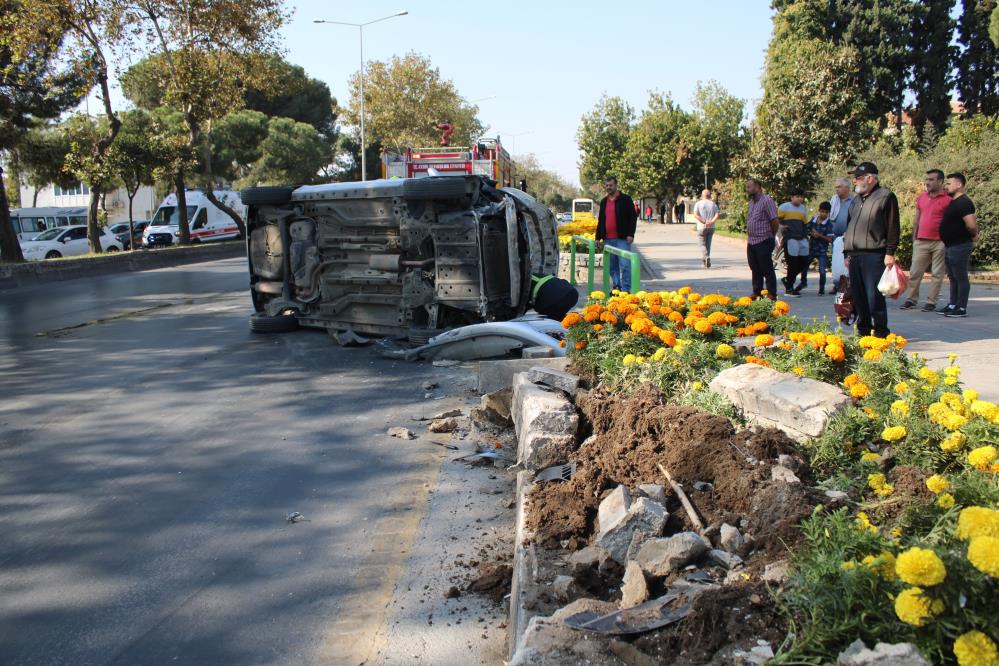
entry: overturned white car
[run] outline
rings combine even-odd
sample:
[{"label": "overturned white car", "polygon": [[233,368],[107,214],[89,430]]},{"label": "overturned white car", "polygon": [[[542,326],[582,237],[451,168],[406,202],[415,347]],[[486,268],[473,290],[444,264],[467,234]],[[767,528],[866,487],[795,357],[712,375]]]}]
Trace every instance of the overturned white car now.
[{"label": "overturned white car", "polygon": [[525,314],[532,296],[532,276],[555,274],[558,268],[558,241],[555,221],[549,209],[518,189],[494,187],[491,180],[478,176],[441,176],[427,178],[382,180],[298,187],[259,187],[242,191],[242,201],[248,208],[247,235],[251,291],[256,312],[250,319],[251,330],[258,332],[286,331],[299,325],[369,336],[408,336],[418,345],[447,329],[468,324],[508,320]]}]

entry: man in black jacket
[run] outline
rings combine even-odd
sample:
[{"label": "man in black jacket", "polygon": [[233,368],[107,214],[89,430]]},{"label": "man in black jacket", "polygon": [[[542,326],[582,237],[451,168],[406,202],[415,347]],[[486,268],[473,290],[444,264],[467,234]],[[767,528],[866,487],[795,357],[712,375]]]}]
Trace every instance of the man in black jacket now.
[{"label": "man in black jacket", "polygon": [[889,334],[886,300],[878,289],[878,283],[886,267],[894,265],[900,227],[898,202],[894,193],[880,185],[877,166],[870,162],[863,162],[852,172],[855,192],[859,195],[851,203],[846,231],[844,235],[844,253],[847,258],[851,293],[857,317],[857,328],[860,336],[873,334],[879,337],[885,337]]},{"label": "man in black jacket", "polygon": [[[597,228],[595,236],[598,241],[604,241],[605,245],[624,250],[631,250],[631,244],[634,239],[637,218],[633,201],[630,197],[618,190],[616,176],[608,176],[605,181],[606,196],[600,202]],[[611,253],[609,270],[614,289],[625,290],[625,286],[631,289],[630,276],[630,262]]]}]

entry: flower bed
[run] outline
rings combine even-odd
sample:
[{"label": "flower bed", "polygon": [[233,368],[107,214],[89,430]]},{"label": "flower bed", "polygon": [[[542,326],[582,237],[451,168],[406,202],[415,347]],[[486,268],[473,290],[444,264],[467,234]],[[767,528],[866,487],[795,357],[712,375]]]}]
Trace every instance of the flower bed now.
[{"label": "flower bed", "polygon": [[[800,525],[804,538],[793,554],[791,579],[776,599],[794,630],[776,659],[790,663],[827,663],[858,637],[869,643],[914,642],[932,663],[999,664],[999,464],[996,447],[999,430],[999,407],[962,387],[956,357],[940,372],[928,368],[919,356],[905,352],[905,338],[844,335],[821,324],[802,325],[784,302],[696,293],[687,287],[672,292],[592,293],[581,312],[570,313],[563,321],[575,366],[598,380],[606,390],[623,393],[650,383],[674,403],[694,405],[739,421],[735,407],[705,387],[718,372],[741,363],[753,363],[839,385],[853,398],[853,405],[833,416],[822,435],[801,446],[819,488],[844,491],[856,500],[856,508],[831,511],[820,506]],[[749,341],[753,353],[743,356],[736,349]]]}]

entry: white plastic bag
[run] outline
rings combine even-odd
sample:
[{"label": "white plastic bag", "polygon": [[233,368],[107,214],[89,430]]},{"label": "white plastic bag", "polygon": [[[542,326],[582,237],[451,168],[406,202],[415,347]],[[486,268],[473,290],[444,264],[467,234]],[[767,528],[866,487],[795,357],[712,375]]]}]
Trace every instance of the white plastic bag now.
[{"label": "white plastic bag", "polygon": [[832,247],[832,269],[833,283],[838,286],[841,276],[849,276],[845,262],[843,248],[843,237],[837,237],[834,241]]},{"label": "white plastic bag", "polygon": [[878,286],[879,292],[886,297],[894,297],[901,289],[901,285],[898,276],[898,272],[895,266],[887,266],[879,281]]}]

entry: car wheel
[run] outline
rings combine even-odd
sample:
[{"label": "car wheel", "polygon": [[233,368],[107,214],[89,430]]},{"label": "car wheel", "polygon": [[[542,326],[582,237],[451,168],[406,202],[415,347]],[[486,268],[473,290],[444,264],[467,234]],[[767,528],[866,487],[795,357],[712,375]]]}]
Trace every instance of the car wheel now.
[{"label": "car wheel", "polygon": [[249,206],[259,206],[266,205],[277,206],[285,204],[289,202],[294,188],[285,186],[261,186],[244,189],[240,193],[240,198],[243,204]]},{"label": "car wheel", "polygon": [[298,319],[293,315],[281,315],[271,316],[259,313],[254,313],[249,319],[249,327],[251,332],[256,333],[280,333],[293,331],[298,328]]},{"label": "car wheel", "polygon": [[110,245],[106,250],[107,253],[112,253],[120,251],[120,250],[121,249],[114,245]]},{"label": "car wheel", "polygon": [[50,259],[61,258],[62,254],[57,251],[53,250],[48,252],[45,256],[46,259]]}]

